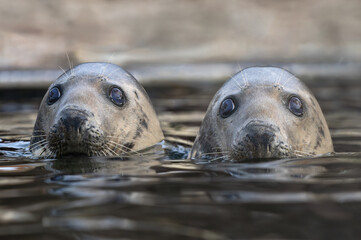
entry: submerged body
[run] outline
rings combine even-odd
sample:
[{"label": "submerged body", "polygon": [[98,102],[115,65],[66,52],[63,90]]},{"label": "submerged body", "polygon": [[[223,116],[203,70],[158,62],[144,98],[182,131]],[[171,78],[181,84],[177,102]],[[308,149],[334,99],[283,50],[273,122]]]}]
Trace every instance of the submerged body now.
[{"label": "submerged body", "polygon": [[195,141],[190,156],[194,160],[205,158],[210,159],[219,158],[234,161],[240,161],[250,159],[280,158],[317,155],[333,151],[333,145],[328,127],[320,107],[316,99],[304,84],[290,73],[280,68],[268,67],[253,67],[242,70],[227,81],[215,95],[210,104]]},{"label": "submerged body", "polygon": [[30,149],[34,156],[53,157],[59,157],[69,154],[80,154],[90,156],[117,156],[126,153],[132,153],[156,144],[164,138],[158,119],[148,96],[142,86],[136,81],[134,77],[117,65],[106,63],[83,63],[69,70],[59,77],[49,88],[41,103],[30,144]]}]

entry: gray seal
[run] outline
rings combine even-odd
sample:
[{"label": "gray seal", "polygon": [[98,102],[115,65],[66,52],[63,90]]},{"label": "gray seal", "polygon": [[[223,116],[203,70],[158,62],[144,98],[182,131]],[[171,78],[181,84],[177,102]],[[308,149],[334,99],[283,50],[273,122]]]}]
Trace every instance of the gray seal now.
[{"label": "gray seal", "polygon": [[235,161],[241,161],[249,159],[261,159],[312,156],[334,151],[331,136],[325,119],[321,109],[316,99],[306,86],[297,78],[289,72],[279,68],[271,67],[251,67],[241,71],[229,79],[219,90],[210,103],[190,154],[191,159],[216,159]]},{"label": "gray seal", "polygon": [[50,86],[41,103],[30,144],[30,150],[34,156],[43,157],[61,157],[65,155],[108,156],[116,156],[134,153],[160,142],[164,137],[156,113],[146,92],[133,76],[118,66],[110,63],[83,63],[69,70],[63,74]]}]

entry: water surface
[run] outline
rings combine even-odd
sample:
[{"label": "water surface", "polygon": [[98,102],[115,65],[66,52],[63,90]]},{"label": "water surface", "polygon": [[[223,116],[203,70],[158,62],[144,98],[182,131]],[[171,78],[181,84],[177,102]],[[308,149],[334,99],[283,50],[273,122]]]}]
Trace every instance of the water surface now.
[{"label": "water surface", "polygon": [[13,98],[0,98],[0,239],[206,239],[357,239],[361,234],[361,127],[361,81],[321,81],[316,80],[307,82],[319,101],[329,125],[337,153],[318,157],[301,159],[285,159],[252,163],[210,163],[196,164],[184,159],[196,134],[209,101],[219,86],[215,85],[194,84],[198,87],[170,86],[147,87],[148,91],[158,112],[167,140],[164,153],[161,145],[152,152],[125,158],[89,158],[81,157],[61,159],[35,159],[28,153],[29,139],[40,99],[18,94]]}]

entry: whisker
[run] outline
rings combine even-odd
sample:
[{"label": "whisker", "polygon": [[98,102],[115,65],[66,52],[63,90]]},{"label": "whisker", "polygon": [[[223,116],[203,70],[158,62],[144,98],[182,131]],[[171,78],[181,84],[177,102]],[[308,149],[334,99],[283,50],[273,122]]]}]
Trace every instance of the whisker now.
[{"label": "whisker", "polygon": [[220,156],[220,157],[210,159],[209,161],[211,162],[216,161],[222,159],[226,159],[226,157],[228,158],[228,156],[224,156]]},{"label": "whisker", "polygon": [[[109,143],[112,143],[116,145],[115,147],[120,147],[125,148],[125,149],[130,151],[139,155],[143,155],[142,154],[120,143],[116,142],[112,140],[109,140]],[[115,136],[107,136],[107,138],[122,139],[123,139],[123,137]]]},{"label": "whisker", "polygon": [[280,81],[284,74],[283,70],[280,75],[279,73],[279,76],[276,82],[277,85],[280,85]]},{"label": "whisker", "polygon": [[33,132],[41,132],[46,133],[44,132],[46,131],[42,130],[38,129],[40,130],[33,130]]},{"label": "whisker", "polygon": [[43,135],[31,135],[30,138],[41,137],[46,137],[48,135],[45,134]]},{"label": "whisker", "polygon": [[215,152],[205,153],[200,156],[213,155],[224,154],[228,154],[229,152],[230,151],[227,151],[223,152]]},{"label": "whisker", "polygon": [[291,79],[296,78],[296,77],[292,75],[292,76],[287,79],[282,85],[284,88],[286,85]]},{"label": "whisker", "polygon": [[140,153],[136,151],[131,149],[132,148],[127,147],[122,144],[115,142],[111,140],[110,139],[109,143],[115,144],[116,148],[118,146],[122,148],[124,148],[129,151],[138,155],[143,155],[141,154]]},{"label": "whisker", "polygon": [[50,157],[52,158],[56,158],[56,154],[57,156],[56,151],[51,151],[51,153]]},{"label": "whisker", "polygon": [[44,148],[42,152],[41,152],[39,156],[43,156],[42,155],[46,150],[47,152],[47,148],[43,147]]},{"label": "whisker", "polygon": [[[45,151],[42,152],[39,156],[43,156],[42,157],[47,158],[55,158],[55,154],[54,151],[51,150],[46,147],[44,147]],[[44,156],[41,155],[45,152],[45,155]]]},{"label": "whisker", "polygon": [[237,63],[239,69],[238,72],[242,71],[244,69],[241,64],[242,63]]},{"label": "whisker", "polygon": [[297,150],[292,151],[297,155],[300,156],[304,157],[305,156],[314,156],[316,155],[308,152],[305,152]]},{"label": "whisker", "polygon": [[106,146],[105,152],[106,151],[108,156],[117,156],[114,152],[114,155],[111,151],[111,150],[109,146]]},{"label": "whisker", "polygon": [[225,154],[229,153],[229,150],[223,149],[225,150],[220,149],[218,150],[217,150],[213,152],[202,153],[205,155],[209,154],[210,155]]},{"label": "whisker", "polygon": [[102,156],[107,156],[107,155],[104,151],[104,150],[99,151],[104,155]]},{"label": "whisker", "polygon": [[69,76],[65,70],[60,66],[58,66],[63,72],[67,77],[68,79],[69,77]]},{"label": "whisker", "polygon": [[[124,146],[120,144],[114,143],[116,142],[110,142],[109,140],[108,144],[110,144],[108,145],[113,147],[117,150],[121,149],[119,150],[121,150],[121,154],[127,154],[129,156],[131,154],[139,154],[136,152],[132,152],[132,150],[130,149],[128,149]],[[126,148],[124,149],[130,151],[128,152],[121,148]]]},{"label": "whisker", "polygon": [[107,62],[113,62],[112,59],[114,58],[115,52],[113,52],[109,55],[111,56],[108,56]]},{"label": "whisker", "polygon": [[108,144],[108,142],[106,145],[107,149],[106,149],[110,154],[111,155],[112,153],[112,151],[115,156],[119,155],[114,151],[112,150]]},{"label": "whisker", "polygon": [[235,83],[239,89],[240,90],[244,89],[243,88],[238,82],[237,79],[234,78],[234,76],[230,75],[230,77]]},{"label": "whisker", "polygon": [[54,153],[54,151],[49,149],[50,148],[46,147],[46,151],[47,155],[45,157],[49,158],[53,157]]},{"label": "whisker", "polygon": [[105,75],[106,78],[109,78],[112,74],[117,72],[118,71],[120,70],[117,68],[116,69],[109,73],[110,74]]},{"label": "whisker", "polygon": [[308,152],[298,150],[293,150],[294,152],[305,153],[310,153]]},{"label": "whisker", "polygon": [[107,154],[107,156],[112,157],[110,156],[115,156],[109,151],[108,146],[105,150],[105,151]]},{"label": "whisker", "polygon": [[125,138],[121,136],[117,136],[113,135],[115,136],[111,135],[106,136],[110,138],[122,139]]},{"label": "whisker", "polygon": [[244,87],[247,87],[249,84],[248,79],[245,73],[243,72],[245,71],[241,71],[241,75],[243,79],[245,84]]},{"label": "whisker", "polygon": [[213,148],[213,149],[223,151],[229,151],[225,148],[227,147],[216,146],[214,147]]},{"label": "whisker", "polygon": [[73,67],[68,54],[66,51],[66,54],[69,66],[71,74],[72,76],[73,74]]},{"label": "whisker", "polygon": [[100,77],[104,77],[104,73],[109,65],[105,65],[104,67],[104,64],[101,68],[101,73],[97,76]]},{"label": "whisker", "polygon": [[38,145],[41,145],[45,143],[46,145],[47,140],[45,139],[40,141],[39,141],[35,143],[29,145],[29,147],[34,147]]}]

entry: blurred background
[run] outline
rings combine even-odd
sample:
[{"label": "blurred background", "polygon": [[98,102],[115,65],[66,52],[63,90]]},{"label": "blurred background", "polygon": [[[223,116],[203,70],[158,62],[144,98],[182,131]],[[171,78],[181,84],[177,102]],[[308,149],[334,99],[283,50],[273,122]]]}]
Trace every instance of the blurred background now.
[{"label": "blurred background", "polygon": [[230,0],[226,1],[208,0],[158,0],[146,1],[118,0],[34,0],[30,1],[16,0],[0,0],[0,69],[56,69],[69,67],[67,54],[73,64],[86,61],[109,61],[124,66],[149,63],[259,62],[300,63],[340,63],[359,62],[361,58],[361,1],[357,0],[302,0],[272,0]]}]

